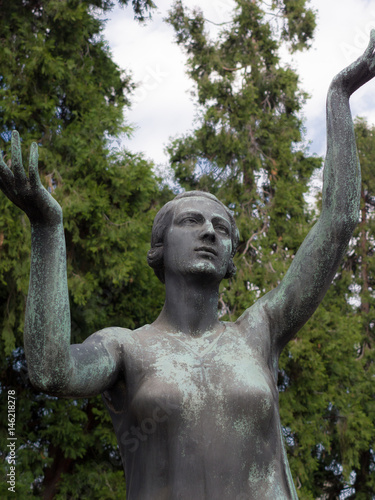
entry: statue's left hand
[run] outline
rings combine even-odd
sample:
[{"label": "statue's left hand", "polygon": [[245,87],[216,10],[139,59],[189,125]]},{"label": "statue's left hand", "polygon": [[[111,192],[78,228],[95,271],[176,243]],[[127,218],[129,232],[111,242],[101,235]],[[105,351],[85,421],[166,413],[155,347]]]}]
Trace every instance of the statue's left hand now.
[{"label": "statue's left hand", "polygon": [[371,30],[371,31],[369,44],[365,52],[363,57],[366,59],[369,69],[370,73],[371,71],[372,76],[375,76],[375,29]]},{"label": "statue's left hand", "polygon": [[370,34],[370,40],[368,45],[365,51],[358,61],[359,61],[363,60],[365,63],[367,67],[368,73],[369,78],[365,81],[362,83],[364,83],[375,76],[375,30],[373,29]]},{"label": "statue's left hand", "polygon": [[375,29],[371,30],[369,43],[364,53],[353,63],[342,71],[334,78],[333,83],[338,83],[343,85],[350,95],[370,80],[375,77]]},{"label": "statue's left hand", "polygon": [[21,148],[19,135],[17,131],[13,131],[11,141],[12,156],[11,157],[11,169],[6,165],[0,154],[0,188],[5,195],[29,217],[31,224],[42,224],[48,226],[53,226],[62,222],[62,210],[60,206],[57,202],[43,186],[40,180],[38,169],[38,147],[36,143],[32,143],[30,151],[29,172],[28,178],[23,167],[22,162]]}]

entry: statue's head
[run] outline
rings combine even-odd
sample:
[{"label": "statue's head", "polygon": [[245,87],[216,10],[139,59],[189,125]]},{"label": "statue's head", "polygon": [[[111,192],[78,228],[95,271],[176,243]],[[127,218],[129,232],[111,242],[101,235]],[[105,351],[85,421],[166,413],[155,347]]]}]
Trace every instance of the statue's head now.
[{"label": "statue's head", "polygon": [[[213,217],[213,225],[218,219],[218,223],[217,237],[215,234],[214,228],[210,222],[212,234],[202,232],[200,239],[208,239],[215,244],[215,238],[222,239],[226,236],[226,240],[229,241],[230,248],[228,252],[223,254],[223,260],[222,265],[226,267],[222,277],[229,278],[235,274],[236,270],[233,260],[239,241],[239,233],[233,216],[229,209],[212,194],[200,191],[190,191],[178,195],[171,201],[165,204],[157,214],[154,221],[151,240],[151,247],[147,256],[148,264],[153,268],[156,275],[160,281],[165,282],[165,276],[164,257],[166,238],[173,224],[176,213],[178,217],[184,217],[185,211],[187,215],[196,211],[199,218],[200,207],[206,214],[218,212],[217,218]],[[188,237],[191,225],[188,219],[185,233]],[[202,258],[210,259],[210,255],[203,252]],[[223,222],[223,228],[220,224],[221,219]],[[183,251],[183,247],[177,250]],[[222,231],[227,231],[226,235]]]}]

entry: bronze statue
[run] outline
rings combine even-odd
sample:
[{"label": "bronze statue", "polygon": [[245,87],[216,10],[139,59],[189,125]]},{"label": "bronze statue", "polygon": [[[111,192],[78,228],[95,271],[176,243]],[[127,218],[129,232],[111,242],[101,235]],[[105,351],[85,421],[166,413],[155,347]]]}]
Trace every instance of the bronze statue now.
[{"label": "bronze statue", "polygon": [[156,322],[134,331],[113,327],[94,333],[81,345],[70,345],[70,317],[66,273],[65,247],[61,208],[41,184],[38,173],[36,143],[31,148],[28,178],[22,166],[20,144],[17,132],[12,135],[12,169],[0,163],[0,187],[9,198],[29,216],[32,232],[31,274],[25,325],[25,347],[31,381],[39,389],[53,395],[76,398],[92,396],[102,393],[112,418],[124,466],[129,500],[297,499],[284,448],[278,406],[277,374],[279,353],[316,309],[330,284],[357,222],[359,211],[360,175],[349,103],[350,95],[375,75],[375,30],[368,47],[360,58],[334,78],[328,92],[327,105],[327,148],[321,216],[306,238],[279,286],[261,298],[234,323],[219,322],[217,313],[218,291],[221,280],[235,271],[232,259],[238,242],[238,233],[231,212],[211,194],[191,192],[180,195],[163,207],[155,219],[148,261],[167,288],[165,304]]}]

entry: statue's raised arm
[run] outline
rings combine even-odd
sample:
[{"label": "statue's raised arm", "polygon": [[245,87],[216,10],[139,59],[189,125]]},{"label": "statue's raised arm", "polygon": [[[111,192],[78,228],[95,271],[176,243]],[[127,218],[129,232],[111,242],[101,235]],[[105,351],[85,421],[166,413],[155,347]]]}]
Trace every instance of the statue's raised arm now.
[{"label": "statue's raised arm", "polygon": [[65,242],[61,207],[42,185],[38,171],[38,148],[36,142],[31,145],[28,177],[23,167],[19,134],[14,130],[11,141],[12,155],[10,168],[0,159],[0,187],[4,194],[27,215],[31,223],[32,245],[30,281],[25,322],[24,341],[30,379],[34,386],[51,394],[67,396],[86,396],[98,394],[110,386],[117,376],[119,365],[117,358],[117,350],[111,332],[105,336],[99,332],[80,345],[70,345],[70,334],[71,330],[69,301],[67,283]]},{"label": "statue's raised arm", "polygon": [[327,148],[324,171],[322,209],[320,218],[308,235],[297,253],[288,271],[279,286],[260,300],[269,319],[276,351],[279,352],[313,313],[325,294],[333,278],[359,218],[360,184],[360,168],[356,148],[353,124],[349,104],[349,97],[359,88],[375,76],[375,29],[371,33],[369,45],[363,55],[337,75],[330,85],[327,97]]}]

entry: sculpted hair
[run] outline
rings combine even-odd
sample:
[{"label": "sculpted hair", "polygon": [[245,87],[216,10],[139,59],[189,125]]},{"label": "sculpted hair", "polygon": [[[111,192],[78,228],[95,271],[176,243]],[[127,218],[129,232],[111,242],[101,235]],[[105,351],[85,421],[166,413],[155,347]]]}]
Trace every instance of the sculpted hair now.
[{"label": "sculpted hair", "polygon": [[212,200],[219,204],[226,212],[230,221],[231,229],[232,251],[227,272],[224,278],[230,278],[235,275],[236,269],[233,261],[233,257],[237,249],[239,241],[239,232],[233,216],[228,208],[215,196],[209,193],[201,191],[190,191],[178,195],[171,201],[167,202],[160,210],[155,217],[152,230],[151,241],[151,248],[147,255],[148,264],[152,267],[156,275],[161,282],[165,283],[164,271],[163,248],[164,238],[166,231],[172,223],[176,202],[183,198],[194,197],[204,197]]}]

